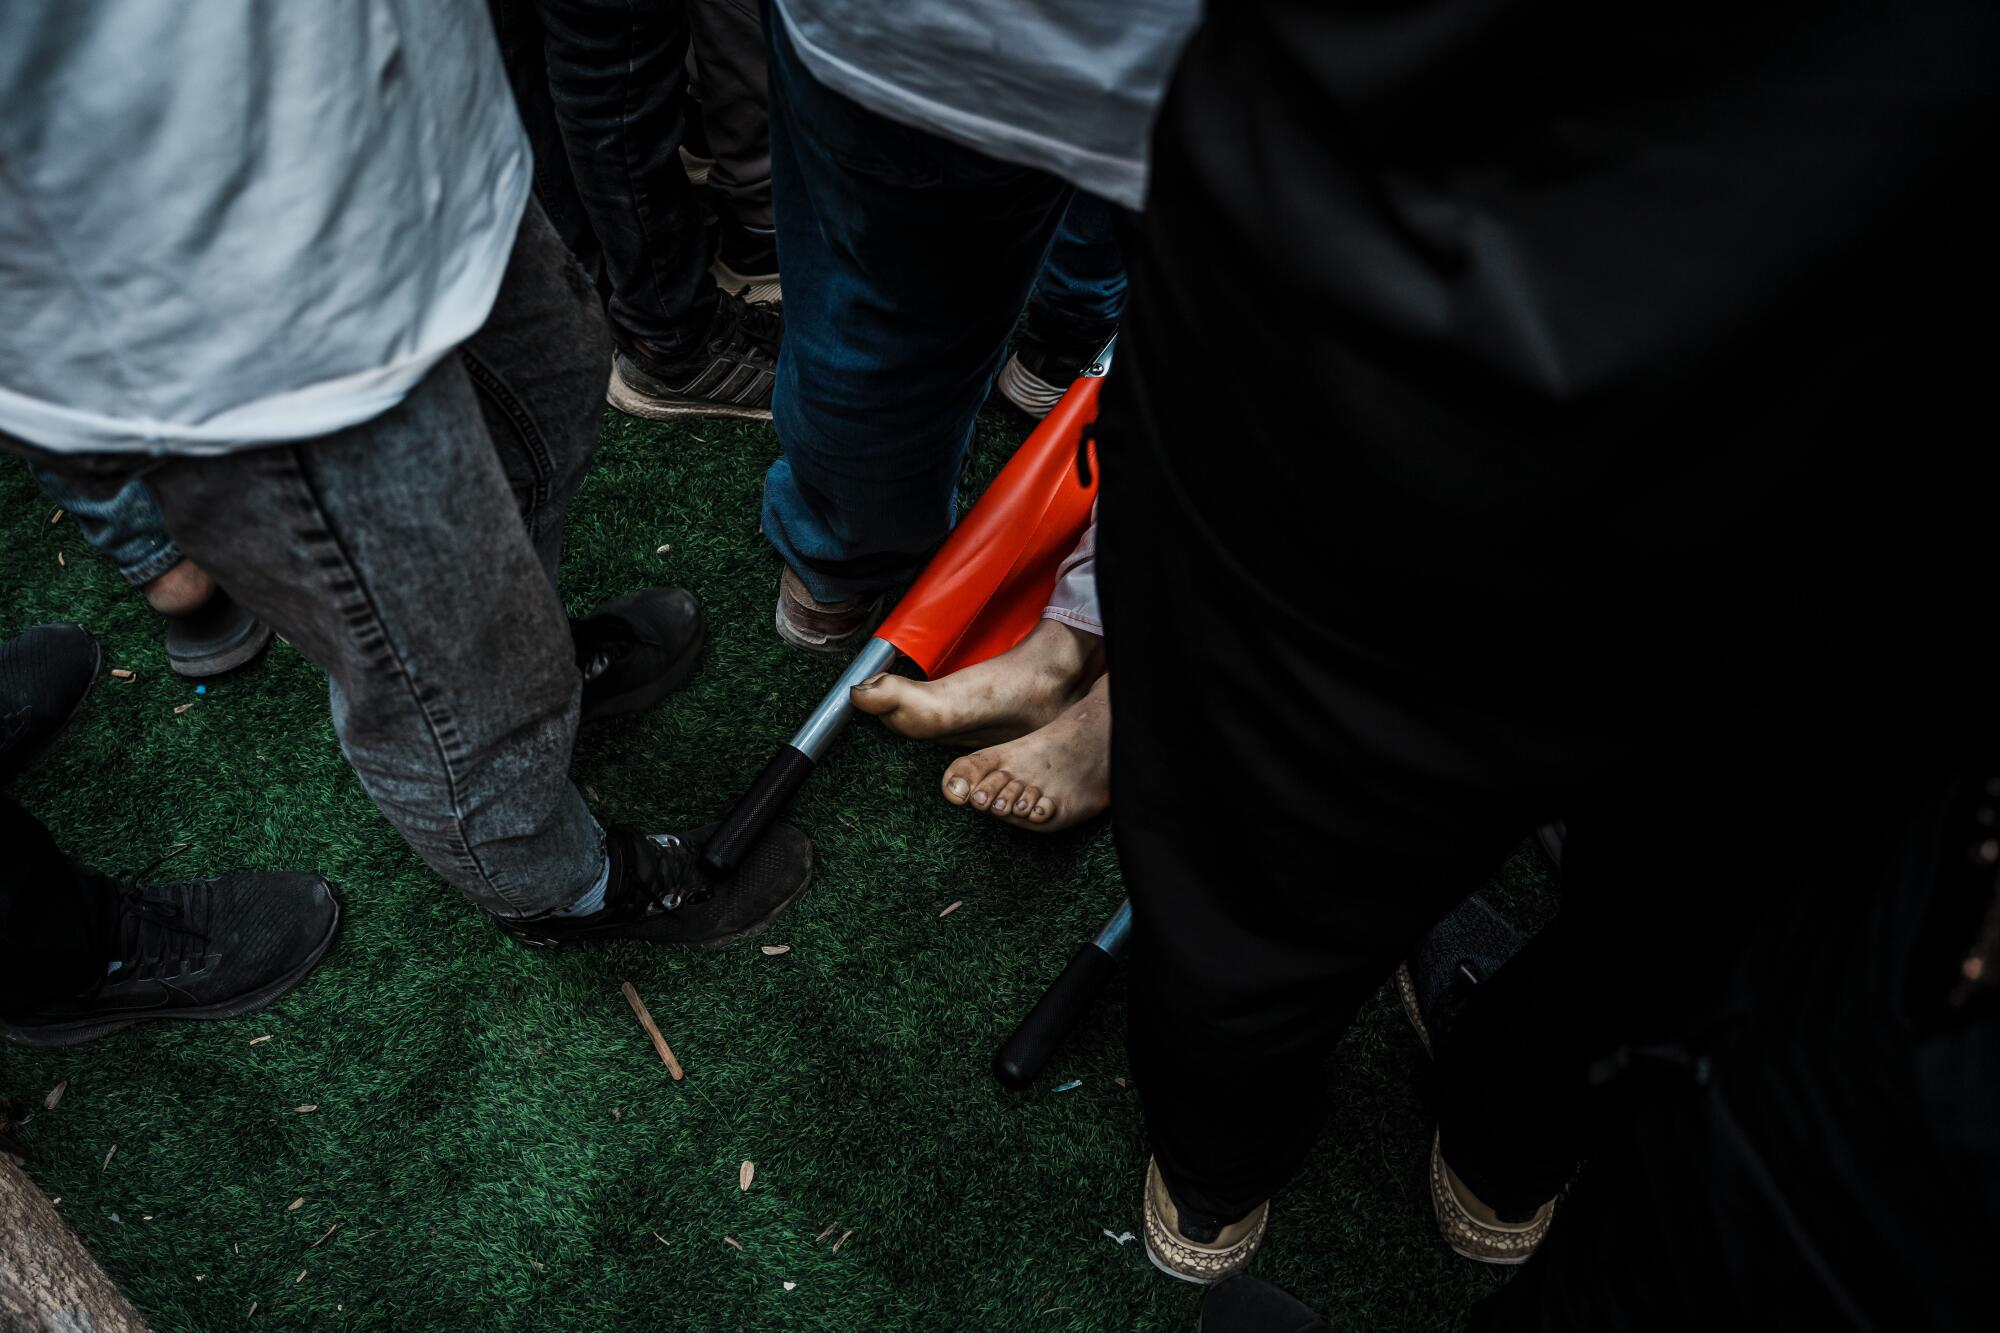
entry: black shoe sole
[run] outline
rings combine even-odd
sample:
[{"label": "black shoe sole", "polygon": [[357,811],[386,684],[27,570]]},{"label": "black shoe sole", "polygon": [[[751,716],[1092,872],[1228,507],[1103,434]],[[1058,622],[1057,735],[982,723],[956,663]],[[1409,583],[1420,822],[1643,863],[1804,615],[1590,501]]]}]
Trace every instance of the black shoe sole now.
[{"label": "black shoe sole", "polygon": [[799,887],[762,918],[729,935],[698,941],[681,941],[653,938],[642,935],[607,931],[601,935],[582,937],[529,936],[519,933],[496,920],[501,931],[523,947],[543,953],[629,941],[709,952],[721,950],[766,931],[803,897],[813,882],[814,870],[809,867]]},{"label": "black shoe sole", "polygon": [[653,420],[676,420],[687,417],[706,417],[761,421],[772,420],[772,411],[769,405],[742,405],[700,399],[658,396],[643,392],[628,382],[615,363],[606,396],[609,405],[630,416]]},{"label": "black shoe sole", "polygon": [[598,700],[580,711],[580,724],[640,711],[652,706],[683,687],[691,677],[705,648],[707,636],[706,610],[698,606],[692,642],[666,671],[644,684],[621,694]]},{"label": "black shoe sole", "polygon": [[210,655],[176,657],[170,651],[167,655],[169,667],[174,673],[187,678],[205,678],[219,676],[243,667],[259,656],[272,641],[275,632],[266,624],[257,621],[255,629],[244,639],[224,650]]},{"label": "black shoe sole", "polygon": [[216,1020],[243,1016],[265,1008],[300,984],[315,969],[337,935],[341,914],[340,901],[328,883],[334,913],[324,935],[301,964],[259,990],[240,995],[214,1005],[168,1008],[124,1014],[113,1018],[80,1020],[27,1030],[0,1023],[0,1035],[12,1044],[37,1049],[59,1048],[79,1044],[147,1020]]}]

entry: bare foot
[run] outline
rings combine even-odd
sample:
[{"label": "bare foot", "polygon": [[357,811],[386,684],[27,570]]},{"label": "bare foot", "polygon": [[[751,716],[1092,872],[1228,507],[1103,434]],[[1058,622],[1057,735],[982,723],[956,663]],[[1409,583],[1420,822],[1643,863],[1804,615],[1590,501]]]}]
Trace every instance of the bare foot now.
[{"label": "bare foot", "polygon": [[214,594],[215,584],[205,571],[188,559],[182,559],[159,576],[143,585],[142,591],[152,609],[162,615],[177,616],[189,614],[206,604]]},{"label": "bare foot", "polygon": [[946,770],[942,782],[945,799],[955,805],[972,805],[1019,827],[1046,832],[1067,828],[1103,812],[1110,804],[1109,767],[1111,724],[1109,674],[1099,677],[1086,694],[1049,724],[1021,738],[961,757]]},{"label": "bare foot", "polygon": [[853,707],[879,718],[889,729],[907,737],[950,744],[981,745],[1016,739],[1047,725],[1084,696],[1102,666],[1102,639],[1060,621],[1042,619],[1028,637],[1006,653],[932,681],[918,681],[894,675],[878,675],[850,692]]}]

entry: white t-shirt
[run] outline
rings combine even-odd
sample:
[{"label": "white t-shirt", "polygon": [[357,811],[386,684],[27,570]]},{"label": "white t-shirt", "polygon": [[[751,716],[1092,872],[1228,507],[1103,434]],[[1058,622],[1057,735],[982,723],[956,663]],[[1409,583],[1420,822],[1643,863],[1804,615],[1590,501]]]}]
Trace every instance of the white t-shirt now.
[{"label": "white t-shirt", "polygon": [[502,276],[531,184],[530,159],[483,0],[5,0],[0,22],[0,430],[52,451],[207,454],[320,435],[368,420],[395,405],[430,368],[485,321]]},{"label": "white t-shirt", "polygon": [[1036,167],[1128,208],[1139,208],[1144,199],[1152,121],[1175,63],[1201,16],[1201,0],[873,0],[777,0],[777,9],[804,64],[818,81],[879,114],[945,136],[1005,161]]}]

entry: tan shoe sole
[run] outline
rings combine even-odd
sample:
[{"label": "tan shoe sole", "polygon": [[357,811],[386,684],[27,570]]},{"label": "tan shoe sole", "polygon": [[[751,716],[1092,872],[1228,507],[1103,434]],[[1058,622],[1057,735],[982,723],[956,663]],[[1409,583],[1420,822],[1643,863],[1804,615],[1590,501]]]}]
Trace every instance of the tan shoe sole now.
[{"label": "tan shoe sole", "polygon": [[1441,1155],[1441,1138],[1434,1133],[1429,1169],[1432,1203],[1440,1231],[1448,1246],[1458,1255],[1485,1264],[1511,1266],[1525,1263],[1548,1233],[1555,1208],[1553,1199],[1540,1207],[1531,1221],[1521,1224],[1488,1222],[1472,1214],[1463,1198],[1476,1198],[1451,1170]]},{"label": "tan shoe sole", "polygon": [[1170,1277],[1200,1285],[1214,1284],[1247,1268],[1267,1231],[1269,1201],[1259,1205],[1246,1219],[1223,1229],[1223,1237],[1237,1231],[1235,1238],[1209,1247],[1192,1242],[1179,1235],[1177,1212],[1159,1175],[1156,1161],[1149,1159],[1143,1214],[1144,1238],[1148,1257],[1155,1266]]}]

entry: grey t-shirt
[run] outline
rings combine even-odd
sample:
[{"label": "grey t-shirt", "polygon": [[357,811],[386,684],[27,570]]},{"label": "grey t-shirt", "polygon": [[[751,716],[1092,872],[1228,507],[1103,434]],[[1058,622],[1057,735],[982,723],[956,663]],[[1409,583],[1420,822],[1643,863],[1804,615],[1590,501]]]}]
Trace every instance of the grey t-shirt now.
[{"label": "grey t-shirt", "polygon": [[530,160],[483,0],[7,0],[0,22],[0,430],[52,450],[208,454],[331,432],[383,413],[487,317],[530,189]]},{"label": "grey t-shirt", "polygon": [[1174,64],[1200,17],[1201,0],[777,0],[777,9],[806,68],[823,84],[880,114],[952,138],[1003,160],[1040,168],[1126,207],[1138,208],[1144,198],[1150,125]]}]

